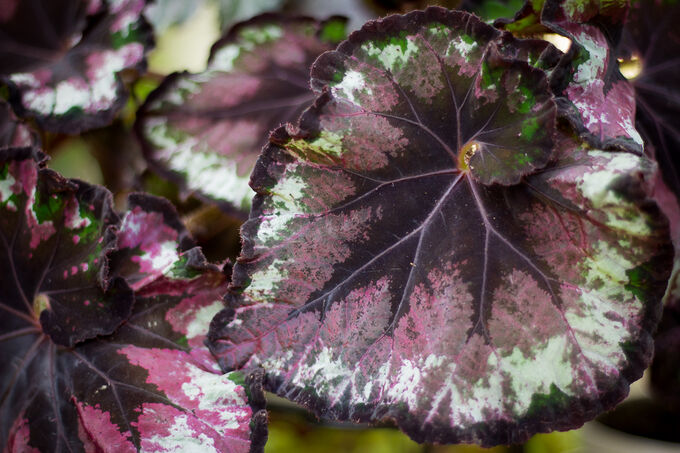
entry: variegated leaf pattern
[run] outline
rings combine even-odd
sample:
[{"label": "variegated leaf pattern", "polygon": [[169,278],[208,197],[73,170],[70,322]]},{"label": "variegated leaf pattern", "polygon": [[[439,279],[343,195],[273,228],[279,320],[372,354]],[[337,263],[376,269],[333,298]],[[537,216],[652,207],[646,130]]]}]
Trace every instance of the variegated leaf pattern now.
[{"label": "variegated leaf pattern", "polygon": [[106,255],[115,247],[115,229],[119,220],[112,208],[112,196],[106,189],[77,181],[66,180],[51,170],[43,168],[44,157],[36,148],[8,148],[0,151],[0,242],[3,258],[0,262],[0,274],[3,280],[1,293],[4,322],[11,327],[17,323],[28,329],[34,317],[39,317],[41,329],[55,343],[69,347],[81,341],[113,332],[129,315],[134,300],[131,291],[122,279],[109,280]]},{"label": "variegated leaf pattern", "polygon": [[[229,281],[230,268],[221,269],[206,262],[199,248],[182,251],[188,237],[169,202],[146,195],[131,195],[122,223],[111,210],[111,196],[105,189],[66,179],[42,167],[43,156],[33,148],[0,149],[0,250],[5,256],[0,262],[0,358],[5,364],[0,379],[0,445],[9,453],[83,451],[152,451],[261,452],[267,436],[261,373],[235,372],[223,375],[204,343],[210,320],[223,306],[222,299]],[[123,275],[136,289],[135,295],[121,276],[109,279],[109,270]]]},{"label": "variegated leaf pattern", "polygon": [[332,48],[344,37],[344,19],[334,18],[322,22],[309,18],[290,18],[273,14],[265,14],[235,26],[213,47],[207,70],[200,74],[178,73],[169,76],[149,98],[140,111],[137,129],[152,168],[179,184],[181,188],[218,203],[228,210],[248,210],[252,193],[247,184],[250,173],[270,131],[282,123],[294,120],[314,100],[308,81],[309,68],[318,55]]},{"label": "variegated leaf pattern", "polygon": [[570,48],[553,75],[552,85],[559,97],[560,114],[567,118],[582,136],[595,147],[605,149],[621,149],[641,153],[643,148],[642,138],[635,127],[635,97],[633,88],[618,71],[616,48],[624,23],[624,18],[628,9],[628,2],[624,0],[611,1],[589,0],[547,0],[538,2],[527,2],[512,21],[503,20],[496,23],[501,27],[520,35],[546,31],[558,33],[572,40]]},{"label": "variegated leaf pattern", "polygon": [[118,73],[125,70],[140,70],[145,68],[145,53],[152,45],[151,29],[141,15],[146,0],[12,0],[9,7],[0,18],[0,80],[9,86],[10,100],[18,115],[35,118],[40,127],[55,132],[76,133],[109,124],[126,102],[127,92]]},{"label": "variegated leaf pattern", "polygon": [[234,269],[233,288],[226,300],[230,308],[215,316],[208,339],[224,370],[257,365],[264,367],[267,388],[328,418],[359,421],[393,420],[418,442],[474,442],[485,445],[521,443],[533,433],[574,428],[620,401],[651,359],[652,339],[672,258],[667,222],[649,196],[656,165],[635,153],[595,150],[553,127],[553,104],[542,72],[523,62],[503,60],[495,50],[500,33],[467,13],[432,8],[371,23],[314,64],[313,84],[324,91],[298,124],[275,131],[254,172],[250,183],[257,192],[249,221],[242,227],[243,251]]}]

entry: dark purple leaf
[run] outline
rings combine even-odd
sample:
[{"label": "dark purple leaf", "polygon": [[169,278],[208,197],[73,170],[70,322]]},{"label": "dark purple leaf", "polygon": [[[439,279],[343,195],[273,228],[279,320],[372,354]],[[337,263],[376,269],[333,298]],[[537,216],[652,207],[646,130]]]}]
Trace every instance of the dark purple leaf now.
[{"label": "dark purple leaf", "polygon": [[39,141],[37,134],[26,125],[17,119],[11,110],[10,106],[5,102],[0,99],[0,148],[7,147],[22,147],[38,145]]},{"label": "dark purple leaf", "polygon": [[33,314],[39,316],[43,331],[57,344],[71,346],[78,342],[104,334],[109,334],[129,316],[133,301],[131,291],[121,279],[109,280],[107,269],[107,253],[115,247],[115,234],[113,229],[119,221],[112,209],[111,194],[103,188],[76,181],[67,181],[51,170],[41,168],[44,158],[40,152],[32,148],[11,148],[0,151],[0,244],[3,257],[0,261],[0,274],[3,280],[0,292],[1,306],[9,312],[20,311],[30,320]]},{"label": "dark purple leaf", "polygon": [[21,116],[34,117],[42,128],[56,132],[75,133],[109,124],[124,104],[127,92],[117,73],[126,69],[143,69],[145,65],[144,54],[151,44],[151,30],[140,15],[146,0],[97,1],[71,0],[23,0],[7,10],[6,17],[0,17],[0,81],[9,85],[11,101],[16,112]]},{"label": "dark purple leaf", "polygon": [[260,365],[266,370],[268,388],[329,418],[360,421],[394,420],[418,442],[519,443],[535,432],[574,428],[620,401],[651,359],[653,331],[673,256],[667,222],[650,198],[655,163],[634,153],[598,151],[553,128],[553,108],[544,74],[525,63],[503,59],[493,50],[502,38],[508,47],[513,41],[468,14],[435,8],[371,23],[315,63],[312,74],[315,87],[326,85],[315,106],[303,115],[298,126],[278,129],[256,166],[250,185],[257,191],[249,221],[242,227],[243,251],[235,268],[227,309],[216,316],[208,339],[224,370]]},{"label": "dark purple leaf", "polygon": [[[235,452],[260,451],[266,438],[266,416],[260,375],[237,372],[223,375],[203,342],[212,316],[223,308],[222,300],[230,274],[208,264],[198,248],[180,254],[178,248],[187,236],[168,202],[135,194],[130,200],[131,210],[121,223],[117,242],[127,244],[118,251],[112,251],[112,269],[124,273],[138,288],[132,310],[133,293],[121,277],[116,277],[104,292],[107,253],[117,240],[110,226],[119,226],[118,218],[110,212],[110,195],[102,189],[63,179],[51,171],[38,168],[42,157],[36,150],[27,148],[0,150],[0,250],[5,254],[0,266],[0,357],[5,367],[0,378],[0,443],[10,453],[29,451],[182,451]],[[60,334],[92,333],[101,335],[63,347]],[[157,254],[148,239],[160,239],[165,248],[172,242],[174,262],[168,265],[166,253]],[[124,309],[124,321],[103,332],[97,326],[111,324]]]},{"label": "dark purple leaf", "polygon": [[677,2],[647,0],[634,2],[627,20],[618,56],[639,66],[638,73],[631,80],[634,87],[637,106],[637,126],[645,139],[646,150],[654,153],[659,163],[666,182],[676,195],[680,197],[680,169],[677,156],[680,148],[680,40],[680,6]]},{"label": "dark purple leaf", "polygon": [[573,42],[575,57],[569,69],[568,82],[563,94],[569,102],[567,115],[574,126],[582,131],[584,138],[600,148],[629,149],[640,154],[643,148],[643,140],[635,126],[635,95],[633,86],[619,74],[614,51],[609,45],[604,33],[596,27],[588,24],[564,24],[564,28]]},{"label": "dark purple leaf", "polygon": [[319,54],[334,47],[344,36],[344,19],[334,18],[322,22],[307,18],[288,18],[278,15],[266,14],[235,26],[213,46],[207,70],[201,74],[178,73],[169,76],[156,92],[152,93],[140,111],[137,129],[152,168],[171,179],[186,191],[195,192],[230,209],[248,209],[252,194],[246,182],[269,132],[282,123],[296,119],[304,108],[308,107],[313,99],[308,82],[309,67]]}]

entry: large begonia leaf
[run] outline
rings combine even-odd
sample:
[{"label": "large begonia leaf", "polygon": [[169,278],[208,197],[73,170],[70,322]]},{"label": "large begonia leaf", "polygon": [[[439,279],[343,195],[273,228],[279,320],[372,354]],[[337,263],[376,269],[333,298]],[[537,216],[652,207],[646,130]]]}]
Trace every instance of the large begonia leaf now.
[{"label": "large begonia leaf", "polygon": [[626,23],[621,45],[618,50],[618,56],[639,65],[639,72],[631,81],[634,87],[637,106],[637,126],[644,137],[647,148],[653,150],[658,161],[666,182],[675,193],[680,197],[680,169],[677,158],[680,147],[680,68],[680,30],[677,25],[680,20],[680,6],[676,1],[634,1]]},{"label": "large begonia leaf", "polygon": [[[175,262],[162,268],[149,267],[149,275],[138,278],[152,258],[163,263],[144,235],[157,228],[161,231],[153,236],[179,247],[185,235],[167,202],[154,198],[137,195],[130,200],[131,209],[120,226],[120,237],[127,246],[112,252],[111,266],[138,284],[134,309],[114,332],[66,347],[54,342],[51,334],[37,320],[37,310],[45,303],[54,307],[52,292],[36,298],[32,308],[21,296],[24,287],[17,284],[13,269],[21,274],[25,266],[13,251],[18,241],[2,242],[4,251],[9,251],[0,286],[0,357],[5,365],[0,381],[0,442],[8,453],[31,451],[179,451],[234,452],[261,451],[266,435],[266,421],[260,375],[235,372],[223,376],[203,342],[212,316],[223,306],[222,301],[229,275],[206,262],[198,248],[182,253],[175,250]],[[11,162],[0,180],[3,207],[20,201],[13,192],[9,199],[4,196],[22,185],[14,183],[34,165],[30,150],[0,151]],[[78,251],[71,247],[72,255],[65,263],[63,253],[56,248],[52,259],[44,258],[43,267],[70,270],[71,261],[77,262]],[[45,281],[57,280],[61,285],[60,292],[72,294],[82,292],[77,283],[43,271],[41,266],[33,275],[46,275]],[[100,302],[86,295],[78,300],[85,307],[95,306]],[[81,316],[78,321],[86,326],[91,321]],[[73,244],[71,236],[63,235],[64,241]],[[118,285],[127,287],[119,276]]]},{"label": "large begonia leaf", "polygon": [[39,144],[39,140],[36,134],[26,125],[17,119],[11,110],[11,106],[0,99],[0,148],[7,147],[18,147],[33,146]]},{"label": "large begonia leaf", "polygon": [[496,23],[505,29],[521,34],[531,32],[547,31],[559,33],[570,39],[572,44],[559,66],[552,81],[553,88],[560,96],[560,111],[593,146],[600,148],[628,149],[637,152],[642,152],[642,139],[635,127],[635,102],[634,89],[618,71],[617,56],[614,48],[620,37],[628,4],[625,0],[610,1],[590,0],[547,0],[543,2],[528,1],[512,21],[500,21]]},{"label": "large begonia leaf", "polygon": [[392,419],[417,441],[439,442],[518,443],[536,432],[573,428],[620,401],[651,359],[652,337],[672,259],[667,221],[648,197],[655,167],[649,159],[630,153],[595,150],[560,134],[551,142],[553,111],[543,75],[523,62],[499,60],[493,49],[499,33],[469,14],[435,8],[370,23],[313,65],[312,79],[329,86],[298,124],[275,132],[257,165],[250,183],[257,192],[249,220],[242,226],[243,252],[234,268],[233,293],[227,297],[229,307],[214,318],[208,339],[224,370],[260,364],[265,369],[268,389],[308,406],[324,417],[365,421]]},{"label": "large begonia leaf", "polygon": [[213,47],[207,70],[201,74],[178,73],[169,76],[149,98],[140,111],[137,127],[144,146],[146,156],[152,167],[187,190],[219,203],[227,208],[248,209],[253,194],[247,185],[248,178],[270,131],[283,122],[294,120],[314,99],[308,83],[309,68],[319,54],[334,47],[344,36],[344,19],[336,18],[321,22],[308,18],[288,18],[278,15],[266,14],[236,26]]},{"label": "large begonia leaf", "polygon": [[145,65],[144,54],[151,44],[151,30],[140,15],[146,0],[87,1],[83,0],[24,0],[11,2],[0,18],[0,80],[9,85],[10,99],[17,114],[34,118],[42,128],[56,132],[75,133],[109,124],[125,102],[127,93],[118,73],[126,69],[143,69]]}]

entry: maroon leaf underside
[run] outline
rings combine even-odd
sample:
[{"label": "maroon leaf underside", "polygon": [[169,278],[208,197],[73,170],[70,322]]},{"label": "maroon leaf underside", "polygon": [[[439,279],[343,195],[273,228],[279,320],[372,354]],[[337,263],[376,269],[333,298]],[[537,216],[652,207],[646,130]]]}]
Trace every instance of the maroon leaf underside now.
[{"label": "maroon leaf underside", "polygon": [[[332,21],[341,22],[344,18],[335,17],[322,21],[306,17],[293,17],[271,13],[266,13],[234,26],[212,46],[207,71],[195,75],[186,72],[170,74],[147,99],[139,111],[135,128],[150,167],[188,193],[193,193],[208,202],[216,203],[226,211],[243,210],[242,201],[225,195],[210,181],[200,181],[190,167],[196,165],[189,159],[173,156],[178,153],[169,145],[165,148],[154,142],[153,134],[148,129],[150,122],[162,118],[170,136],[181,146],[185,136],[197,140],[190,152],[212,154],[226,160],[223,165],[236,166],[236,173],[244,178],[250,174],[269,133],[279,125],[297,119],[302,111],[311,105],[314,96],[309,87],[308,76],[311,65],[320,54],[335,47],[338,42],[322,37],[323,26]],[[284,35],[270,42],[254,43],[252,50],[244,46],[251,39],[240,36],[246,31],[262,29],[271,24],[282,27]],[[242,54],[225,68],[216,56],[229,46],[236,46]],[[189,84],[196,84],[195,91],[187,95],[181,92]],[[176,102],[177,95],[184,100],[180,103]]]},{"label": "maroon leaf underside", "polygon": [[53,132],[72,134],[108,125],[125,104],[128,93],[118,72],[123,70],[142,71],[146,69],[145,52],[153,46],[152,30],[141,14],[145,0],[126,0],[113,5],[101,1],[55,0],[27,0],[19,2],[14,15],[0,22],[0,34],[5,36],[0,47],[0,75],[0,81],[9,88],[9,100],[18,116],[34,118],[41,128]]},{"label": "maroon leaf underside", "polygon": [[[666,221],[650,198],[654,164],[633,154],[593,151],[559,131],[534,167],[517,168],[511,160],[518,152],[502,154],[509,167],[486,168],[478,148],[465,166],[461,162],[466,143],[513,148],[519,134],[493,135],[523,116],[510,108],[498,117],[484,100],[483,75],[502,67],[500,89],[526,77],[536,89],[531,111],[545,112],[539,129],[552,136],[553,107],[542,98],[539,72],[518,61],[495,67],[493,49],[497,33],[470,16],[434,9],[370,23],[316,62],[312,71],[313,86],[324,91],[296,125],[275,130],[250,179],[256,195],[249,220],[242,228],[243,250],[235,268],[227,309],[214,318],[208,340],[223,369],[263,365],[268,389],[304,405],[326,418],[360,421],[393,420],[418,442],[475,442],[486,446],[523,442],[533,433],[574,428],[620,401],[651,360],[652,338],[672,260]],[[416,30],[430,19],[471,35],[485,50],[469,60],[455,56],[443,63],[439,46],[456,42],[451,36],[428,43]],[[561,355],[566,363],[555,375],[573,375],[573,382],[561,388],[549,386],[521,397],[534,377],[561,365],[551,361]],[[631,332],[625,348],[606,360],[595,351],[615,325]],[[622,282],[599,272],[610,254],[631,265]],[[378,67],[380,41],[395,45],[390,72]],[[566,344],[550,358],[532,355],[561,335]],[[601,194],[592,194],[585,186],[599,177],[612,178]],[[410,44],[427,51],[394,67]],[[534,370],[514,368],[510,355],[521,354]],[[607,176],[614,158],[629,170]],[[500,92],[503,102],[522,102]],[[592,295],[598,303],[584,303]]]},{"label": "maroon leaf underside", "polygon": [[[191,243],[172,206],[162,199],[134,193],[128,203],[130,209],[123,218],[117,238],[122,247],[112,252],[111,270],[123,274],[136,288],[134,309],[114,333],[83,341],[67,348],[54,343],[41,329],[30,308],[22,306],[16,289],[6,293],[7,284],[0,285],[0,307],[5,313],[0,320],[0,358],[9,368],[0,381],[0,441],[10,453],[29,451],[176,451],[186,449],[198,440],[206,451],[227,452],[261,451],[267,436],[261,373],[222,374],[203,343],[211,317],[223,307],[222,299],[229,281],[230,267],[222,270],[208,263],[198,247],[181,253]],[[9,159],[25,156],[41,158],[34,150],[18,150]],[[53,266],[60,266],[59,253],[54,254]],[[168,253],[170,243],[175,245],[175,255]],[[166,251],[159,253],[157,244],[163,244]],[[83,298],[80,304],[93,305]]]},{"label": "maroon leaf underside", "polygon": [[678,82],[680,78],[680,31],[677,26],[680,21],[680,6],[652,0],[635,2],[631,8],[625,27],[621,44],[617,50],[618,55],[625,59],[635,57],[641,63],[641,72],[630,82],[634,85],[637,110],[636,124],[645,140],[646,150],[652,153],[659,162],[664,180],[676,195],[680,197],[680,168],[677,163],[678,150],[680,146],[680,90]]}]

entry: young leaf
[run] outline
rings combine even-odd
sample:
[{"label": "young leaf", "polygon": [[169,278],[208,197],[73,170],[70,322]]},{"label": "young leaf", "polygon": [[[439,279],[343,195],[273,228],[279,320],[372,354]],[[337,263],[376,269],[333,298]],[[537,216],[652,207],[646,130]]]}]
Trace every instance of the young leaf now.
[{"label": "young leaf", "polygon": [[175,182],[182,188],[219,203],[227,209],[248,209],[252,193],[247,185],[249,175],[270,130],[282,123],[297,118],[302,110],[310,105],[313,97],[307,82],[310,65],[319,54],[334,47],[344,36],[344,19],[334,18],[321,22],[306,18],[286,18],[278,15],[266,14],[236,26],[213,47],[207,70],[199,74],[178,73],[169,76],[157,90],[151,94],[139,113],[137,127],[148,160],[153,168]]},{"label": "young leaf", "polygon": [[39,141],[37,134],[26,125],[18,120],[13,113],[9,105],[0,99],[0,148],[9,147],[24,147],[38,145]]},{"label": "young leaf", "polygon": [[[203,343],[210,319],[221,307],[229,273],[207,264],[198,248],[174,255],[175,261],[167,266],[167,254],[157,254],[146,238],[136,233],[160,230],[152,237],[165,239],[164,247],[175,237],[175,249],[186,235],[168,202],[136,194],[130,201],[133,210],[125,216],[118,239],[127,245],[118,252],[110,250],[116,242],[112,226],[119,226],[118,218],[110,211],[110,195],[103,189],[64,179],[40,166],[42,155],[30,148],[0,150],[0,276],[0,357],[6,367],[0,378],[0,442],[9,452],[30,451],[185,451],[191,447],[214,452],[260,451],[267,434],[260,375],[238,372],[222,375]],[[138,285],[134,307],[132,291],[120,276],[108,282],[107,255],[111,253],[113,270],[132,270],[124,274]],[[164,263],[164,272],[148,264]],[[76,338],[65,346],[64,335]]]},{"label": "young leaf", "polygon": [[143,69],[145,65],[144,54],[151,45],[151,30],[140,15],[146,0],[125,0],[113,2],[66,0],[24,0],[9,3],[13,5],[0,19],[0,33],[3,37],[0,47],[0,80],[9,86],[11,102],[17,114],[35,118],[41,128],[56,132],[73,133],[107,125],[124,105],[127,93],[118,73],[127,69]]},{"label": "young leaf", "polygon": [[573,428],[624,398],[629,382],[639,377],[651,358],[651,339],[672,258],[667,222],[648,197],[655,164],[633,153],[593,150],[560,133],[553,136],[553,106],[543,74],[525,63],[502,59],[494,50],[500,34],[469,14],[432,8],[371,23],[315,63],[312,74],[316,87],[328,83],[314,107],[303,115],[298,126],[276,130],[256,167],[250,183],[257,192],[249,221],[242,227],[243,253],[234,269],[233,290],[226,298],[230,307],[215,317],[208,339],[224,370],[260,364],[266,370],[268,388],[329,418],[360,421],[393,420],[418,442],[475,442],[486,445],[519,443],[537,432]]},{"label": "young leaf", "polygon": [[529,32],[546,31],[558,33],[571,39],[571,47],[560,63],[551,80],[552,88],[562,97],[558,100],[560,114],[568,119],[582,136],[595,147],[605,149],[621,149],[641,153],[643,146],[641,136],[635,128],[635,100],[633,87],[618,73],[614,48],[620,36],[628,3],[624,1],[605,2],[597,0],[589,0],[578,5],[568,0],[547,0],[543,2],[527,2],[512,22],[499,21],[503,28],[520,34]]}]

